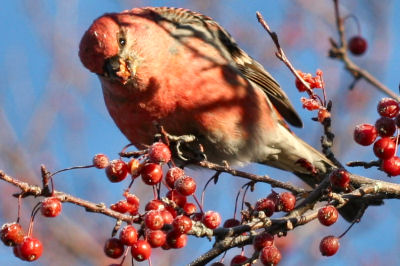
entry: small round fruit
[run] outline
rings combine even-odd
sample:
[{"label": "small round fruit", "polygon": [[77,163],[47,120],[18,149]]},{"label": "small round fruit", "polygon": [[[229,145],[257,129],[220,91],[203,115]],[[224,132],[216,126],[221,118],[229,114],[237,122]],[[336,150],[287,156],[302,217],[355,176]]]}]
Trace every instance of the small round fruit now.
[{"label": "small round fruit", "polygon": [[176,190],[181,194],[185,196],[188,196],[193,195],[196,189],[196,184],[195,180],[191,177],[187,176],[183,176],[176,180],[174,185]]},{"label": "small round fruit", "polygon": [[58,198],[54,197],[47,197],[49,198],[45,198],[41,203],[41,209],[40,209],[43,216],[48,217],[55,217],[59,215],[61,213],[62,209],[62,204],[60,200]]},{"label": "small round fruit", "polygon": [[395,155],[396,147],[396,143],[389,137],[385,137],[378,140],[374,143],[373,148],[374,153],[378,158],[383,159],[388,159],[394,156]]},{"label": "small round fruit", "polygon": [[233,218],[229,218],[231,219],[228,219],[224,222],[223,227],[226,228],[231,228],[237,226],[238,226],[242,223],[238,220]]},{"label": "small round fruit", "polygon": [[338,213],[337,209],[333,206],[332,205],[328,205],[323,207],[318,211],[318,219],[320,223],[326,226],[329,226],[333,224],[337,221],[338,217]]},{"label": "small round fruit", "polygon": [[336,187],[341,189],[345,189],[349,186],[350,182],[350,174],[344,169],[335,169],[330,175],[330,182],[333,187]]},{"label": "small round fruit", "polygon": [[280,203],[280,197],[279,193],[278,193],[273,190],[272,191],[267,197],[269,199],[273,201],[275,205],[275,211],[277,212],[282,210],[282,205]]},{"label": "small round fruit", "polygon": [[189,232],[191,230],[192,226],[192,220],[188,217],[184,215],[180,215],[176,217],[175,218],[172,224],[173,228],[174,231],[181,234],[185,234]]},{"label": "small round fruit", "polygon": [[266,198],[262,198],[257,201],[255,205],[255,210],[264,212],[266,216],[271,217],[275,210],[275,204],[272,199]]},{"label": "small round fruit", "polygon": [[218,227],[221,223],[221,217],[219,213],[214,211],[209,211],[205,212],[203,217],[202,220],[205,226],[211,229],[214,229]]},{"label": "small round fruit", "polygon": [[282,205],[282,209],[284,212],[288,212],[293,210],[295,206],[296,202],[296,197],[290,192],[284,192],[280,194],[280,204]]},{"label": "small round fruit", "polygon": [[127,225],[122,229],[120,233],[119,238],[122,243],[127,246],[131,246],[135,243],[137,242],[138,237],[138,233],[135,227],[131,225]]},{"label": "small round fruit", "polygon": [[131,246],[131,252],[132,256],[135,260],[140,262],[145,260],[149,259],[152,250],[150,244],[145,240],[138,240],[136,243]]},{"label": "small round fruit", "polygon": [[14,246],[22,243],[24,239],[25,234],[20,224],[15,222],[13,223],[7,223],[3,225],[0,232],[0,236],[3,243],[7,246]]},{"label": "small round fruit", "polygon": [[149,160],[154,163],[166,163],[170,161],[171,159],[171,152],[168,146],[165,144],[161,142],[157,142],[152,144],[149,149]]},{"label": "small round fruit", "polygon": [[387,117],[382,117],[378,119],[375,124],[375,127],[378,133],[381,137],[392,137],[396,130],[396,125],[395,120]]},{"label": "small round fruit", "polygon": [[164,245],[166,242],[166,234],[164,231],[160,230],[147,230],[146,232],[147,240],[151,247],[154,248],[160,247]]},{"label": "small round fruit", "polygon": [[160,211],[165,209],[165,207],[163,201],[159,200],[152,200],[150,201],[146,204],[145,209],[147,211],[154,210],[158,210]]},{"label": "small round fruit", "polygon": [[160,211],[152,210],[148,212],[147,212],[144,219],[146,227],[149,229],[153,230],[157,230],[161,229],[164,225],[164,220],[162,215]]},{"label": "small round fruit", "polygon": [[171,167],[167,172],[165,178],[165,180],[168,186],[172,189],[173,189],[175,185],[175,181],[179,179],[180,177],[184,176],[184,170],[178,167]]},{"label": "small round fruit", "polygon": [[96,168],[101,169],[106,168],[108,166],[109,162],[109,160],[107,156],[103,154],[96,154],[93,158],[93,164]]},{"label": "small round fruit", "polygon": [[181,194],[177,191],[174,189],[169,191],[168,191],[166,195],[168,199],[169,199],[175,202],[179,207],[183,208],[187,201],[187,197]]},{"label": "small round fruit", "polygon": [[128,203],[127,200],[121,200],[116,203],[111,205],[110,208],[111,209],[114,211],[121,213],[125,213],[131,210],[131,204]]},{"label": "small round fruit", "polygon": [[255,250],[259,251],[266,247],[272,246],[274,242],[274,236],[269,233],[264,231],[255,236],[253,240],[253,246]]},{"label": "small round fruit", "polygon": [[185,214],[189,216],[193,214],[197,211],[197,208],[195,204],[188,202],[184,205],[183,209]]},{"label": "small round fruit", "polygon": [[18,246],[19,252],[19,256],[24,260],[29,261],[33,261],[38,259],[42,254],[43,248],[42,244],[39,240],[35,238],[30,236],[25,236],[23,242]]},{"label": "small round fruit", "polygon": [[165,209],[166,210],[161,210],[160,212],[163,218],[164,222],[164,224],[172,224],[173,220],[174,220],[174,216],[173,215],[170,211]]},{"label": "small round fruit", "polygon": [[377,107],[378,114],[385,117],[393,118],[397,116],[399,112],[400,109],[399,104],[395,99],[391,98],[382,98],[378,104]]},{"label": "small round fruit", "polygon": [[132,177],[133,179],[137,178],[140,174],[141,169],[142,165],[140,164],[139,160],[133,158],[127,163],[128,172]]},{"label": "small round fruit", "polygon": [[232,266],[243,265],[244,262],[248,260],[249,259],[245,256],[241,255],[237,255],[233,257],[230,264]]},{"label": "small round fruit", "polygon": [[394,156],[386,160],[383,160],[381,166],[382,170],[390,176],[395,176],[400,175],[400,159],[398,156]]},{"label": "small round fruit", "polygon": [[162,174],[162,169],[161,165],[154,163],[146,163],[141,170],[141,176],[144,183],[148,185],[153,185],[157,184],[161,181],[163,173]]},{"label": "small round fruit", "polygon": [[119,159],[115,160],[112,160],[106,168],[106,174],[109,180],[114,183],[119,182],[125,179],[128,173],[128,169],[126,163],[123,161]]},{"label": "small round fruit", "polygon": [[104,251],[107,256],[115,259],[121,257],[123,254],[125,249],[124,244],[119,240],[121,239],[114,238],[110,238],[105,242]]},{"label": "small round fruit", "polygon": [[277,265],[280,261],[282,256],[281,255],[280,251],[274,246],[267,246],[262,249],[260,253],[260,259],[264,266],[265,265]]},{"label": "small round fruit", "polygon": [[365,146],[371,145],[375,140],[376,139],[378,134],[376,129],[374,125],[368,124],[359,124],[361,125],[357,125],[354,131],[354,140],[359,144]]},{"label": "small round fruit", "polygon": [[323,256],[331,256],[335,254],[338,250],[340,246],[339,240],[337,237],[333,236],[327,236],[322,239],[320,243],[320,251]]},{"label": "small round fruit", "polygon": [[348,42],[348,48],[353,55],[359,56],[365,53],[366,50],[368,45],[366,40],[361,36],[353,36]]},{"label": "small round fruit", "polygon": [[187,243],[187,235],[185,234],[181,234],[174,231],[170,231],[167,235],[167,242],[169,247],[172,248],[179,249],[185,247]]}]

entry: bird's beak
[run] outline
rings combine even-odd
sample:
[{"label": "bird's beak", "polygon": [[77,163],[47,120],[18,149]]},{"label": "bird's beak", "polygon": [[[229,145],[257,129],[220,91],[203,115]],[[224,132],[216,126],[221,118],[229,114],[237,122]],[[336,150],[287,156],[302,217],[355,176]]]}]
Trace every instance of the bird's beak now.
[{"label": "bird's beak", "polygon": [[116,55],[105,60],[104,69],[104,76],[108,77],[112,79],[116,79],[120,81],[121,83],[126,84],[135,74],[135,70],[131,68],[131,64],[130,64],[129,60],[125,60],[118,55]]}]

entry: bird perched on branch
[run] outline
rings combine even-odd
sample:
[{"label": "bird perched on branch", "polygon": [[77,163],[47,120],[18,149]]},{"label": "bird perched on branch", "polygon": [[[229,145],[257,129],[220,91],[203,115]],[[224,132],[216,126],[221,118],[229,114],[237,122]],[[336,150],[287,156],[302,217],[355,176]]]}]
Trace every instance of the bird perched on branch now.
[{"label": "bird perched on branch", "polygon": [[[98,75],[101,82],[106,105],[111,116],[124,135],[138,148],[151,144],[157,131],[155,124],[162,125],[166,132],[175,136],[186,135],[194,136],[203,147],[208,160],[217,163],[224,161],[235,163],[257,162],[295,173],[312,187],[321,181],[318,177],[327,172],[333,165],[325,156],[300,139],[291,132],[286,122],[296,127],[302,127],[302,121],[278,83],[262,66],[239,47],[229,33],[216,22],[207,16],[184,9],[163,7],[157,8],[137,8],[119,13],[106,14],[95,20],[83,37],[80,44],[79,56],[84,66]],[[348,212],[346,219],[351,220],[358,210]],[[319,173],[312,173],[311,168]],[[310,167],[306,167],[304,162],[308,163]]]}]

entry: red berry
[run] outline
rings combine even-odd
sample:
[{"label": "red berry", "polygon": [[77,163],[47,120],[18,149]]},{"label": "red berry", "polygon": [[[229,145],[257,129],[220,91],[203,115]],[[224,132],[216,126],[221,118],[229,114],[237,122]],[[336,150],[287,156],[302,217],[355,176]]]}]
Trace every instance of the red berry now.
[{"label": "red berry", "polygon": [[130,225],[127,225],[122,229],[120,233],[119,238],[123,245],[130,246],[137,242],[138,237],[138,233],[134,226]]},{"label": "red berry", "polygon": [[107,240],[104,247],[104,251],[107,256],[111,258],[118,258],[122,256],[124,252],[125,248],[123,243],[122,243],[120,239],[115,238],[111,238]]},{"label": "red berry", "polygon": [[274,236],[269,233],[264,231],[254,237],[253,241],[253,245],[255,250],[259,251],[265,247],[268,247],[273,245],[274,241]]},{"label": "red berry", "polygon": [[96,168],[101,169],[106,168],[108,166],[109,162],[109,160],[107,156],[103,154],[96,154],[93,158],[93,164]]},{"label": "red berry", "polygon": [[174,219],[173,213],[172,215],[171,212],[167,210],[163,210],[161,211],[160,212],[163,218],[164,224],[172,224],[172,223]]},{"label": "red berry", "polygon": [[125,179],[128,173],[128,169],[126,163],[123,161],[119,159],[115,160],[112,160],[106,168],[106,174],[109,180],[114,183],[119,182]]},{"label": "red berry", "polygon": [[255,205],[255,210],[259,211],[263,211],[264,212],[266,216],[271,217],[275,210],[275,203],[270,199],[266,198],[262,198],[257,201]]},{"label": "red berry", "polygon": [[141,170],[141,174],[143,182],[148,185],[153,185],[157,184],[161,181],[163,173],[162,174],[162,169],[161,165],[153,163],[146,163]]},{"label": "red berry", "polygon": [[186,215],[190,216],[191,215],[197,211],[197,208],[195,204],[189,202],[188,204],[188,202],[184,205],[183,209]]},{"label": "red berry", "polygon": [[195,180],[191,177],[187,176],[182,176],[184,177],[181,177],[175,181],[175,189],[181,194],[185,196],[188,196],[193,195],[196,189],[196,184]]},{"label": "red berry", "polygon": [[395,155],[396,147],[396,143],[389,137],[385,137],[380,139],[374,143],[373,150],[376,156],[381,159],[388,159],[394,156]]},{"label": "red berry", "polygon": [[322,239],[320,243],[320,251],[323,256],[331,256],[335,254],[338,250],[340,246],[339,240],[337,237],[333,236],[327,236]]},{"label": "red berry", "polygon": [[138,159],[133,158],[127,163],[128,172],[132,177],[133,178],[137,178],[140,174],[141,169],[142,167],[142,163],[141,165]]},{"label": "red berry", "polygon": [[264,266],[265,265],[275,265],[279,263],[281,259],[281,254],[279,250],[274,246],[267,246],[262,249],[260,253],[260,259]]},{"label": "red berry", "polygon": [[230,265],[233,266],[243,265],[244,262],[248,260],[249,259],[245,256],[241,255],[237,255],[233,257],[231,261]]},{"label": "red berry", "polygon": [[214,229],[218,227],[221,223],[221,217],[219,213],[214,211],[209,211],[205,212],[203,217],[202,220],[205,226],[211,229]]},{"label": "red berry", "polygon": [[2,226],[0,233],[1,239],[5,245],[9,246],[13,246],[22,243],[25,235],[21,226],[19,223],[13,222],[15,223],[7,223]]},{"label": "red berry", "polygon": [[178,167],[171,167],[167,172],[165,178],[165,180],[168,186],[172,189],[173,189],[175,185],[175,181],[181,177],[184,176],[184,170]]},{"label": "red berry", "polygon": [[38,259],[41,255],[43,250],[42,243],[37,239],[33,237],[28,236],[24,237],[23,242],[18,246],[19,256],[21,258],[24,260],[29,261],[33,261]]},{"label": "red berry", "polygon": [[375,127],[379,135],[383,137],[388,137],[392,136],[395,133],[396,129],[396,124],[394,120],[390,118],[386,117],[382,117],[378,119],[375,124]]},{"label": "red berry", "polygon": [[318,219],[320,223],[326,226],[329,226],[333,224],[337,221],[338,217],[338,213],[337,209],[333,206],[332,205],[328,205],[323,207],[318,211]]},{"label": "red berry", "polygon": [[174,207],[170,205],[166,205],[165,208],[172,216],[174,219],[178,214]]},{"label": "red berry", "polygon": [[393,118],[397,116],[399,112],[400,109],[399,104],[395,99],[391,98],[382,98],[378,104],[377,106],[377,110],[380,115],[386,117]]},{"label": "red berry", "polygon": [[164,231],[160,230],[147,230],[146,232],[147,240],[151,247],[154,248],[160,247],[164,245],[166,242],[166,234]]},{"label": "red berry", "polygon": [[185,196],[181,194],[177,191],[174,189],[169,191],[168,191],[167,195],[166,193],[167,198],[173,201],[180,207],[184,207],[187,201],[186,196]]},{"label": "red berry", "polygon": [[359,124],[361,125],[357,125],[354,131],[354,140],[359,144],[365,146],[367,146],[373,143],[377,137],[377,131],[375,127],[373,125],[369,124]]},{"label": "red berry", "polygon": [[341,189],[345,189],[349,186],[350,182],[350,174],[344,169],[335,169],[330,175],[330,182],[333,187],[336,187]]},{"label": "red berry", "polygon": [[167,242],[169,247],[177,249],[185,247],[187,243],[187,235],[185,234],[180,234],[174,231],[170,231],[167,235]]},{"label": "red berry", "polygon": [[390,158],[382,161],[382,165],[381,166],[382,170],[390,176],[395,176],[400,175],[400,158],[396,156],[394,156]]},{"label": "red berry", "polygon": [[323,123],[325,119],[330,118],[331,116],[330,112],[324,108],[320,108],[322,109],[319,109],[318,114],[318,121],[321,123]]},{"label": "red berry", "polygon": [[146,213],[144,221],[145,221],[145,224],[148,229],[155,230],[161,229],[164,225],[164,221],[163,216],[162,216],[160,211],[152,210]]},{"label": "red berry", "polygon": [[150,201],[146,204],[145,209],[147,211],[154,210],[158,210],[160,211],[165,209],[165,207],[163,201],[159,200],[152,200]]},{"label": "red berry", "polygon": [[351,53],[354,55],[358,56],[364,54],[367,49],[367,42],[363,37],[359,36],[353,36],[348,42],[348,47]]},{"label": "red berry", "polygon": [[115,211],[121,213],[125,213],[131,210],[131,205],[126,201],[128,200],[121,200],[116,203],[111,205],[110,208]]},{"label": "red berry", "polygon": [[184,215],[180,215],[176,217],[175,218],[172,224],[173,228],[174,231],[180,234],[185,234],[189,232],[191,230],[192,226],[192,220],[188,217]]},{"label": "red berry", "polygon": [[203,214],[201,213],[194,213],[191,217],[192,221],[202,221],[203,217]]},{"label": "red berry", "polygon": [[41,212],[43,216],[48,217],[54,217],[58,216],[61,212],[62,208],[62,204],[60,200],[58,198],[54,197],[47,197],[49,198],[45,198],[41,203]]},{"label": "red berry", "polygon": [[128,193],[124,193],[124,195],[128,204],[129,204],[129,208],[128,212],[132,215],[136,215],[138,213],[140,205],[140,200],[136,195]]},{"label": "red berry", "polygon": [[157,142],[152,144],[149,149],[149,158],[151,162],[156,163],[166,163],[170,161],[171,159],[171,152],[168,146],[165,144],[161,142]]},{"label": "red berry", "polygon": [[24,261],[26,261],[25,258],[22,257],[20,251],[20,245],[15,245],[14,244],[13,249],[14,256]]},{"label": "red berry", "polygon": [[290,192],[284,192],[280,194],[280,205],[282,205],[282,210],[286,212],[292,211],[294,209],[296,202],[296,197]]},{"label": "red berry", "polygon": [[224,228],[231,228],[237,226],[238,226],[242,223],[238,220],[233,218],[226,220],[223,225]]},{"label": "red berry", "polygon": [[150,257],[151,253],[151,247],[149,243],[145,240],[139,240],[134,244],[132,245],[131,250],[132,257],[137,261],[142,261],[146,260]]},{"label": "red berry", "polygon": [[273,201],[275,205],[275,211],[277,212],[282,210],[282,206],[280,202],[280,197],[279,193],[278,193],[273,190],[272,191],[267,197],[269,199]]}]

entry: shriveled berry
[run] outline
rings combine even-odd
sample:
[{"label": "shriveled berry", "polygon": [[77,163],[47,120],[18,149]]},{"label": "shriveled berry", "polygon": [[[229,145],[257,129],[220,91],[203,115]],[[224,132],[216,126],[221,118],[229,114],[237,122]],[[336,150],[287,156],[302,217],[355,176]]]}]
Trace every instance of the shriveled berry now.
[{"label": "shriveled berry", "polygon": [[20,224],[15,222],[13,223],[7,223],[3,225],[0,232],[0,236],[3,243],[8,246],[12,246],[20,244],[23,242],[25,234]]},{"label": "shriveled berry", "polygon": [[286,212],[292,211],[294,209],[296,202],[296,197],[290,192],[284,192],[280,194],[280,205],[282,205],[282,210]]},{"label": "shriveled berry", "polygon": [[350,174],[344,169],[335,169],[330,175],[330,182],[333,187],[336,187],[341,189],[345,189],[349,186],[350,182]]},{"label": "shriveled berry", "polygon": [[93,164],[96,168],[101,169],[105,168],[107,167],[109,163],[109,159],[106,155],[102,154],[96,154],[93,158]]},{"label": "shriveled berry", "polygon": [[151,247],[154,248],[160,247],[164,245],[166,242],[166,234],[164,231],[160,230],[147,230],[146,232],[147,240]]},{"label": "shriveled berry", "polygon": [[394,156],[395,155],[396,147],[396,143],[389,137],[385,137],[378,140],[374,143],[373,149],[374,153],[378,158],[383,159],[388,159]]},{"label": "shriveled berry", "polygon": [[339,240],[337,237],[333,236],[327,236],[322,239],[320,243],[320,251],[323,256],[331,256],[335,254],[338,250],[340,246]]},{"label": "shriveled berry", "polygon": [[161,142],[157,142],[152,144],[149,149],[149,160],[154,163],[166,163],[170,161],[171,159],[171,152],[168,146],[165,144]]},{"label": "shriveled berry", "polygon": [[136,243],[131,246],[131,252],[132,256],[135,260],[140,262],[141,261],[147,260],[151,255],[151,251],[152,251],[150,244],[145,240],[138,240]]},{"label": "shriveled berry", "polygon": [[271,217],[275,210],[275,203],[270,199],[266,198],[262,198],[257,201],[255,205],[255,210],[259,211],[263,211],[264,212],[266,216]]},{"label": "shriveled berry", "polygon": [[377,110],[379,114],[380,115],[386,117],[393,118],[397,116],[399,112],[400,109],[399,104],[395,99],[391,98],[382,98],[379,102],[377,106]]},{"label": "shriveled berry", "polygon": [[264,265],[275,265],[279,263],[282,257],[280,251],[274,246],[267,246],[262,249],[260,253],[260,260],[263,264]]},{"label": "shriveled berry", "polygon": [[138,177],[140,174],[141,169],[142,167],[142,163],[141,165],[138,159],[133,158],[127,163],[128,172],[132,177],[133,179]]},{"label": "shriveled berry", "polygon": [[55,217],[59,215],[61,213],[62,209],[62,204],[60,200],[58,198],[54,197],[47,197],[49,198],[45,198],[41,203],[41,209],[40,209],[43,216],[48,217]]},{"label": "shriveled berry", "polygon": [[185,247],[187,243],[187,235],[185,234],[181,234],[174,231],[170,231],[167,235],[167,242],[170,248],[180,249],[181,248]]},{"label": "shriveled berry", "polygon": [[120,239],[114,238],[110,238],[105,242],[104,251],[107,256],[111,258],[118,258],[122,256],[124,252],[125,248],[123,243],[122,243]]},{"label": "shriveled berry", "polygon": [[175,189],[181,194],[185,196],[188,196],[193,195],[196,189],[196,184],[195,180],[191,177],[187,176],[182,176],[184,177],[181,177],[175,181]]},{"label": "shriveled berry", "polygon": [[363,54],[364,54],[367,49],[367,41],[361,36],[353,36],[348,42],[348,48],[353,55],[359,56]]},{"label": "shriveled berry", "polygon": [[42,255],[43,247],[41,241],[35,238],[30,236],[26,236],[25,238],[24,236],[23,242],[18,246],[19,256],[24,260],[28,261],[32,261],[36,260]]},{"label": "shriveled berry", "polygon": [[161,181],[163,173],[162,174],[162,169],[161,165],[153,163],[146,163],[143,167],[141,171],[141,176],[144,183],[148,185],[153,185],[157,184]]},{"label": "shriveled berry", "polygon": [[400,159],[398,156],[394,156],[390,158],[382,161],[381,169],[390,176],[395,176],[400,175]]},{"label": "shriveled berry", "polygon": [[396,125],[395,120],[387,117],[382,117],[378,119],[375,124],[375,127],[378,133],[381,137],[392,137],[396,130]]},{"label": "shriveled berry", "polygon": [[138,237],[138,233],[135,227],[131,225],[127,225],[122,229],[120,233],[119,238],[122,243],[127,246],[130,246],[137,242]]},{"label": "shriveled berry", "polygon": [[185,196],[181,194],[177,191],[174,189],[169,191],[168,191],[166,195],[168,199],[169,199],[175,202],[178,206],[183,207],[186,203],[187,201],[186,196]]},{"label": "shriveled berry", "polygon": [[329,226],[333,224],[337,221],[338,217],[338,213],[337,209],[333,206],[332,205],[328,205],[323,207],[318,211],[318,219],[320,223],[326,226]]},{"label": "shriveled berry", "polygon": [[205,212],[203,217],[202,220],[205,226],[211,229],[214,229],[218,227],[221,223],[221,217],[219,213],[214,211],[209,211]]},{"label": "shriveled berry", "polygon": [[148,229],[155,230],[161,229],[164,225],[164,221],[163,216],[162,216],[160,211],[152,210],[146,213],[144,221],[145,221],[145,224]]},{"label": "shriveled berry", "polygon": [[125,179],[128,173],[128,169],[126,163],[123,161],[119,159],[115,160],[112,160],[106,168],[106,174],[109,180],[114,183],[119,182]]},{"label": "shriveled berry", "polygon": [[228,219],[224,222],[223,227],[226,228],[231,228],[237,226],[238,226],[242,223],[238,220],[233,218],[229,218],[231,219]]},{"label": "shriveled berry", "polygon": [[165,180],[168,186],[172,189],[173,189],[175,185],[175,181],[181,177],[184,176],[184,170],[178,167],[171,167],[167,172],[165,178]]},{"label": "shriveled berry", "polygon": [[241,255],[237,255],[233,257],[231,261],[230,265],[233,266],[243,265],[244,262],[248,260],[249,259],[245,256]]},{"label": "shriveled berry", "polygon": [[368,124],[359,124],[361,125],[357,125],[354,131],[354,140],[359,144],[365,146],[371,145],[375,140],[377,137],[378,133],[374,125]]},{"label": "shriveled berry", "polygon": [[188,217],[184,215],[180,215],[176,217],[175,218],[172,224],[173,228],[174,231],[181,234],[185,234],[189,232],[191,230],[192,226],[192,220]]},{"label": "shriveled berry", "polygon": [[184,205],[183,209],[185,214],[189,216],[196,212],[197,210],[197,208],[195,204],[188,202]]},{"label": "shriveled berry", "polygon": [[121,200],[116,203],[111,205],[110,208],[111,209],[120,213],[125,213],[131,210],[131,205],[126,201],[128,200]]},{"label": "shriveled berry", "polygon": [[265,247],[268,247],[273,245],[274,241],[274,236],[269,233],[264,231],[255,236],[253,240],[253,246],[255,250],[259,251]]}]

